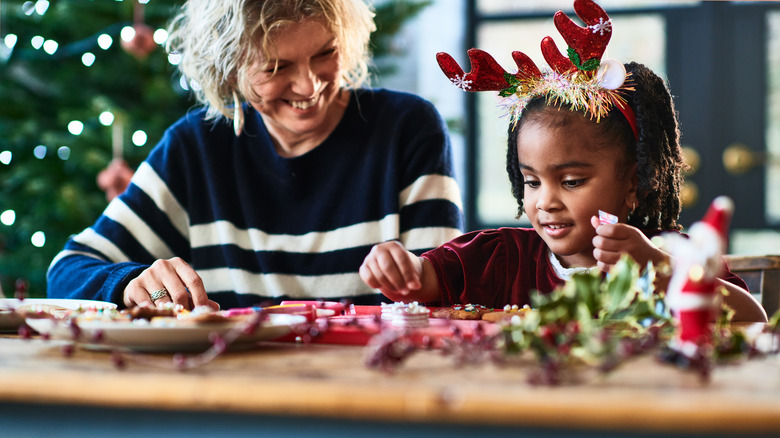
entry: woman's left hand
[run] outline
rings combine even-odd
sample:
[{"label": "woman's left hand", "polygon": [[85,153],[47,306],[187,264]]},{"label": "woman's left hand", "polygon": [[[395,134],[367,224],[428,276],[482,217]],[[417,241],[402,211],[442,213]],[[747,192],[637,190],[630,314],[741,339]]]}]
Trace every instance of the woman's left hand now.
[{"label": "woman's left hand", "polygon": [[623,253],[627,253],[643,268],[650,260],[657,266],[668,260],[669,255],[654,245],[647,236],[635,227],[624,223],[610,224],[600,224],[598,217],[594,216],[590,220],[596,231],[596,235],[593,239],[594,254],[598,267],[604,272],[608,272],[618,261]]}]

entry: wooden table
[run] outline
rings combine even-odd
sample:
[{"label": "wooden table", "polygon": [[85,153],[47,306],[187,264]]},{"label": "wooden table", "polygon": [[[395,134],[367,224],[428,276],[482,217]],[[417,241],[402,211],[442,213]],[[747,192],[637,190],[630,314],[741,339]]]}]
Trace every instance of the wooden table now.
[{"label": "wooden table", "polygon": [[[296,436],[307,431],[317,436],[343,436],[350,430],[360,437],[369,429],[377,433],[407,433],[409,429],[435,436],[512,431],[539,432],[551,436],[568,436],[573,430],[603,437],[611,431],[683,433],[767,433],[780,431],[780,357],[768,357],[716,368],[709,383],[703,385],[697,376],[657,362],[652,356],[639,357],[608,375],[590,374],[581,384],[558,387],[535,387],[526,383],[528,367],[498,367],[490,363],[457,368],[450,358],[433,351],[418,352],[392,376],[363,366],[363,347],[283,343],[265,343],[254,349],[230,352],[201,367],[183,372],[129,360],[125,369],[116,368],[109,353],[78,349],[70,358],[62,354],[63,341],[20,338],[10,335],[0,337],[0,428],[0,436],[5,431],[76,431],[73,436],[108,428],[131,432],[187,432],[187,436],[202,436],[225,430]],[[171,355],[154,355],[151,359],[171,364]]]}]

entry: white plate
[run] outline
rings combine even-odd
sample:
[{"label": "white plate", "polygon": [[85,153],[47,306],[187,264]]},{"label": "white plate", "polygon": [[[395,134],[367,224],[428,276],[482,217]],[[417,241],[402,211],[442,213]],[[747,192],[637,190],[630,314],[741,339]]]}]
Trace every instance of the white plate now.
[{"label": "white plate", "polygon": [[22,317],[16,313],[17,307],[31,305],[47,305],[58,306],[69,309],[76,310],[80,308],[117,308],[116,304],[108,302],[100,301],[73,299],[46,299],[32,298],[21,300],[10,298],[0,298],[0,331],[17,331],[19,327],[24,321]]},{"label": "white plate", "polygon": [[[78,324],[81,334],[79,340],[83,346],[92,349],[110,350],[118,347],[137,351],[160,352],[204,351],[210,347],[213,333],[225,337],[232,330],[240,330],[245,322],[233,322],[204,324],[175,322],[169,325],[142,324],[126,321],[85,321]],[[250,335],[240,335],[231,346],[252,344],[256,342],[276,339],[289,333],[294,325],[306,322],[306,316],[283,314],[269,314],[267,319]],[[45,318],[41,319],[27,318],[26,323],[40,333],[48,334],[52,339],[73,340],[73,332],[66,321]]]}]

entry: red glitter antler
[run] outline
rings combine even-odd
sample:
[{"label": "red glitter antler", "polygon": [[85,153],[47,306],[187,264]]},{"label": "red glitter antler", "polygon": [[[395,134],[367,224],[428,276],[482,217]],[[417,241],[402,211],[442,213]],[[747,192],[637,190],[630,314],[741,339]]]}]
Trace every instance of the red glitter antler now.
[{"label": "red glitter antler", "polygon": [[562,11],[558,11],[554,16],[554,24],[568,45],[568,57],[561,54],[551,37],[544,38],[541,45],[543,56],[553,70],[562,73],[576,69],[587,71],[597,70],[604,52],[612,34],[612,25],[608,15],[603,9],[591,0],[574,0],[574,10],[587,26],[582,28],[576,24]]},{"label": "red glitter antler", "polygon": [[514,87],[510,82],[517,83],[510,78],[520,79],[528,78],[532,76],[541,77],[541,72],[529,57],[523,53],[518,51],[513,52],[512,56],[519,68],[518,72],[513,75],[505,71],[492,56],[482,50],[473,48],[467,51],[472,70],[467,74],[449,54],[443,52],[437,53],[437,61],[445,75],[458,87],[466,91],[496,91]]}]

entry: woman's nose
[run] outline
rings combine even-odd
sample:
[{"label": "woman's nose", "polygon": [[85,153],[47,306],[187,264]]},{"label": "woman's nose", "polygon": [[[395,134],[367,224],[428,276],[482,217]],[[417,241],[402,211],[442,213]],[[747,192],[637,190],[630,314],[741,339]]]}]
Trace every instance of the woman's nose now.
[{"label": "woman's nose", "polygon": [[320,82],[314,71],[308,66],[302,66],[297,69],[297,71],[292,83],[292,89],[295,93],[305,97],[314,97],[320,86]]}]

